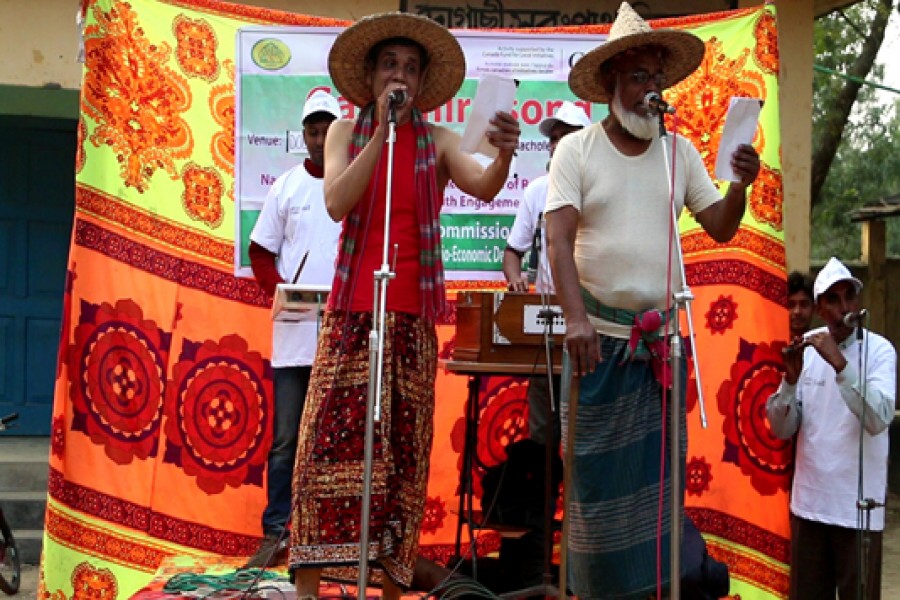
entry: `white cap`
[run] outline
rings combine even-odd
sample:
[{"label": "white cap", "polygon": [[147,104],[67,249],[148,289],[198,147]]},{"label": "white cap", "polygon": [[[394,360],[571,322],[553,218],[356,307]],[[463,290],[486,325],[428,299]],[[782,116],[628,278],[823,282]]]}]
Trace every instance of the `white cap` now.
[{"label": "white cap", "polygon": [[574,127],[586,127],[592,124],[584,109],[567,100],[561,104],[552,117],[547,118],[542,121],[539,126],[540,133],[545,137],[549,137],[551,130],[559,121]]},{"label": "white cap", "polygon": [[831,287],[835,284],[842,281],[848,281],[852,282],[857,294],[861,291],[863,286],[862,282],[853,276],[847,267],[833,256],[819,272],[815,280],[813,288],[813,293],[815,301]]},{"label": "white cap", "polygon": [[309,95],[304,106],[301,119],[301,124],[305,123],[308,117],[313,114],[319,112],[327,113],[332,115],[337,119],[341,118],[341,110],[337,99],[329,93],[323,90],[319,89]]}]

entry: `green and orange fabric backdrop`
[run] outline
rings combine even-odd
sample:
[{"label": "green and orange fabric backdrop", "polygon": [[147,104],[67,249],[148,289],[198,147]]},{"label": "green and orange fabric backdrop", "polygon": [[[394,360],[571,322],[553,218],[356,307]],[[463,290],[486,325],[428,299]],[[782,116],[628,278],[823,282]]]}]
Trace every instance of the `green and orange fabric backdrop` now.
[{"label": "green and orange fabric backdrop", "polygon": [[[129,597],[147,583],[165,557],[240,556],[252,554],[259,537],[272,402],[269,300],[253,280],[234,277],[234,42],[237,29],[245,24],[343,25],[347,23],[206,0],[85,0],[84,63],[75,208],[54,403],[48,498],[40,597]],[[695,141],[711,172],[730,96],[748,96],[766,100],[755,144],[764,164],[751,193],[742,228],[729,244],[716,244],[687,217],[682,224],[686,268],[695,298],[693,310],[709,428],[698,427],[696,392],[689,392],[688,511],[705,534],[712,554],[730,566],[733,594],[745,599],[786,596],[788,548],[787,501],[791,448],[769,435],[763,404],[780,379],[779,341],[787,335],[777,83],[778,57],[773,6],[652,23],[691,29],[707,43],[706,58],[697,73],[666,93],[679,107],[678,130]],[[465,378],[440,372],[427,513],[421,539],[423,554],[442,561],[453,552],[464,424]],[[477,451],[481,469],[503,460],[503,445],[525,433],[525,385],[517,379],[491,378],[482,381]],[[440,327],[442,355],[451,356],[454,329],[452,323]],[[482,553],[499,546],[497,534],[482,532],[477,543]],[[552,30],[575,33],[605,33],[606,25]]]}]

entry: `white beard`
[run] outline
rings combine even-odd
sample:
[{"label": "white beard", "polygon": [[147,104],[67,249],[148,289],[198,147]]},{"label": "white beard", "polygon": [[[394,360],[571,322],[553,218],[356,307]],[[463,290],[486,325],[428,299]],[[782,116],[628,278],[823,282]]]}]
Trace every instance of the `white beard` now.
[{"label": "white beard", "polygon": [[625,108],[621,100],[617,86],[611,104],[611,110],[622,126],[627,132],[638,139],[647,140],[651,140],[658,132],[658,120],[654,115],[642,116]]}]

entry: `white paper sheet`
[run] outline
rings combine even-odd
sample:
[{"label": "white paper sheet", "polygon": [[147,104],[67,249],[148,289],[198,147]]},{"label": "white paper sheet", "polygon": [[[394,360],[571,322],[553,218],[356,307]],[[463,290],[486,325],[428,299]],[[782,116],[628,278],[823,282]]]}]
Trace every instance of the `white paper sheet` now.
[{"label": "white paper sheet", "polygon": [[511,112],[516,92],[516,85],[513,79],[499,77],[494,75],[484,75],[479,82],[460,146],[461,151],[469,153],[481,153],[493,158],[497,156],[499,150],[489,143],[485,135],[487,131],[495,128],[489,123],[498,111]]},{"label": "white paper sheet", "polygon": [[718,152],[714,175],[721,181],[739,181],[731,166],[731,159],[738,146],[751,143],[755,135],[763,101],[757,98],[732,97],[730,103]]}]

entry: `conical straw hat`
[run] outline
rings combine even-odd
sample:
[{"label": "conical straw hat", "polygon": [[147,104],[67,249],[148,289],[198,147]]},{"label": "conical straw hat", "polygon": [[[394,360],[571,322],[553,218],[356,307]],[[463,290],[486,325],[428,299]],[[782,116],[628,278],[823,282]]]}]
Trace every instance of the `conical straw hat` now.
[{"label": "conical straw hat", "polygon": [[579,59],[570,72],[568,80],[570,89],[581,99],[597,103],[608,103],[611,99],[610,91],[605,88],[601,74],[601,67],[606,61],[627,50],[643,46],[658,46],[666,49],[666,56],[663,63],[667,86],[674,85],[692,73],[699,65],[705,53],[705,46],[702,40],[687,31],[672,29],[653,29],[634,10],[627,2],[623,2],[620,7],[616,19],[604,44],[592,50]]},{"label": "conical straw hat", "polygon": [[397,37],[408,38],[420,44],[427,52],[429,59],[427,72],[414,101],[417,108],[424,112],[440,107],[456,94],[464,79],[466,68],[464,55],[458,41],[445,27],[426,17],[407,13],[391,12],[367,16],[350,26],[337,37],[330,51],[328,60],[329,72],[336,87],[345,98],[357,106],[363,107],[373,100],[371,87],[367,81],[365,59],[368,52],[378,42]]}]

